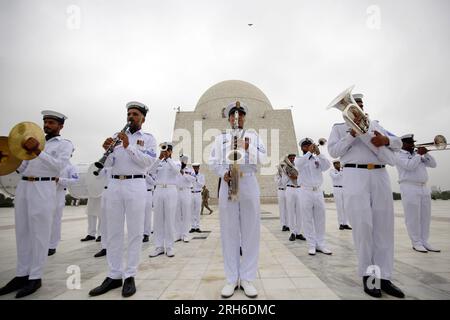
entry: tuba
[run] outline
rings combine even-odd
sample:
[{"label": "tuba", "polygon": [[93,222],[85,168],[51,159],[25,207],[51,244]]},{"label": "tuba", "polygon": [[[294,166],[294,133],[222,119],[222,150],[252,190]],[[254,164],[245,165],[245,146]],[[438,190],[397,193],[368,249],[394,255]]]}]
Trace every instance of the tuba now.
[{"label": "tuba", "polygon": [[289,178],[290,178],[293,176],[298,176],[298,171],[294,165],[291,162],[288,157],[287,155],[283,160],[282,165],[284,164],[284,171]]},{"label": "tuba", "polygon": [[351,93],[354,87],[354,85],[345,90],[332,101],[326,109],[335,108],[342,111],[345,122],[355,131],[360,135],[367,133],[369,129],[370,121],[367,114],[358,106],[353,97]]}]

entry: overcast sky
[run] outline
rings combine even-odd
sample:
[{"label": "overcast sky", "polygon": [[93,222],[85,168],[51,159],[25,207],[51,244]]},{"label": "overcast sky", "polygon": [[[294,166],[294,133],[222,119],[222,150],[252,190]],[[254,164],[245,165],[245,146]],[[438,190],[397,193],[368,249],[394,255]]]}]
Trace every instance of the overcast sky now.
[{"label": "overcast sky", "polygon": [[[372,119],[378,119],[384,127],[399,135],[413,132],[419,142],[430,142],[437,133],[450,137],[450,0],[369,1],[359,0],[260,1],[210,1],[87,0],[83,1],[45,0],[34,1],[0,0],[0,135],[6,135],[15,123],[26,120],[41,123],[40,110],[49,108],[61,111],[69,117],[62,135],[73,141],[76,148],[73,163],[94,161],[102,155],[101,142],[125,125],[125,103],[133,99],[149,104],[150,112],[144,128],[155,135],[158,141],[171,139],[175,115],[174,107],[181,106],[181,111],[192,111],[204,91],[217,82],[234,79],[247,81],[262,89],[276,109],[292,107],[297,137],[327,138],[333,123],[343,121],[339,111],[324,109],[336,95],[352,84],[356,84],[355,92],[365,93],[365,108]],[[430,184],[450,190],[450,152],[434,152],[439,168],[430,171]],[[397,190],[397,172],[392,170],[393,187]]]}]

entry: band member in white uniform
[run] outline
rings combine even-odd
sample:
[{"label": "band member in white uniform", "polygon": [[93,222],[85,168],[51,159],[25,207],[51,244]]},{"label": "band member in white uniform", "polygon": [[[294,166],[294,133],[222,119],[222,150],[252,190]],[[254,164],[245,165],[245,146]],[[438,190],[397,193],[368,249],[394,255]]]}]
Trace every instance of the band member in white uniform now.
[{"label": "band member in white uniform", "polygon": [[274,177],[274,179],[277,185],[278,205],[279,209],[280,223],[282,231],[288,231],[290,230],[288,226],[289,222],[287,214],[286,203],[286,186],[289,181],[289,178],[284,169],[285,165],[282,161],[277,167],[277,172]]},{"label": "band member in white uniform", "polygon": [[150,173],[147,173],[146,177],[147,193],[146,201],[145,214],[144,229],[143,242],[148,242],[150,234],[153,233],[153,195],[156,181],[154,176]]},{"label": "band member in white uniform", "polygon": [[302,233],[303,225],[303,221],[301,209],[300,190],[300,186],[298,183],[298,176],[299,174],[298,169],[295,168],[294,163],[296,156],[295,154],[289,154],[287,159],[284,160],[289,162],[292,167],[285,166],[285,170],[287,175],[288,180],[286,186],[285,196],[286,198],[286,209],[288,218],[289,228],[290,232],[289,241],[294,241],[297,239],[302,240],[306,240]]},{"label": "band member in white uniform", "polygon": [[175,253],[173,248],[174,244],[175,228],[175,216],[177,205],[177,181],[181,168],[180,164],[173,161],[171,157],[173,148],[172,142],[165,142],[160,145],[161,150],[159,158],[148,170],[155,176],[156,182],[154,197],[154,241],[155,247],[149,255],[150,259],[165,253],[169,257],[174,257]]},{"label": "band member in white uniform", "polygon": [[408,233],[411,240],[413,249],[419,252],[427,253],[428,251],[435,252],[440,252],[440,250],[434,248],[428,243],[431,215],[431,192],[427,185],[428,177],[427,168],[435,168],[437,165],[435,160],[424,146],[420,147],[415,152],[414,138],[413,134],[408,134],[401,137],[403,144],[402,150],[399,151],[396,156],[396,166],[398,171],[400,188],[405,217],[405,221]]},{"label": "band member in white uniform", "polygon": [[[141,128],[148,110],[147,106],[139,102],[128,102],[127,107],[127,120],[130,124],[129,128],[119,133],[114,136],[122,142],[115,147],[105,162],[105,167],[111,167],[111,179],[108,185],[105,204],[107,229],[107,258],[109,269],[108,276],[100,286],[90,290],[89,295],[96,296],[107,292],[112,289],[121,287],[123,282],[122,297],[128,297],[136,293],[135,278],[140,260],[146,199],[146,190],[145,175],[148,167],[155,163],[156,153],[156,142],[152,134],[143,132]],[[124,232],[125,220],[127,228],[127,251],[126,268],[123,267],[123,252]],[[114,138],[107,138],[102,147],[107,151],[110,146],[114,146],[115,142]]]},{"label": "band member in white uniform", "polygon": [[192,195],[191,191],[193,182],[195,181],[194,172],[192,169],[187,167],[188,157],[185,155],[180,155],[180,174],[177,178],[177,207],[175,217],[175,241],[189,242],[189,228],[191,224],[192,199]]},{"label": "band member in white uniform", "polygon": [[328,159],[320,153],[319,147],[309,138],[304,138],[299,142],[303,155],[295,159],[295,166],[299,172],[298,183],[300,186],[300,203],[303,220],[303,226],[308,244],[308,255],[315,255],[316,251],[328,255],[333,253],[326,247],[325,236],[325,205],[323,193],[321,186],[323,182],[323,172],[329,169],[331,165]]},{"label": "band member in white uniform", "polygon": [[105,178],[105,183],[104,190],[101,195],[100,200],[100,215],[99,219],[103,222],[99,225],[101,236],[101,250],[94,255],[95,258],[106,256],[107,252],[107,241],[108,237],[107,226],[107,216],[106,212],[107,196],[107,192],[109,182],[111,178],[111,168],[107,167],[102,169],[99,174],[99,176],[103,176]]},{"label": "band member in white uniform", "polygon": [[[359,135],[345,123],[334,124],[328,142],[328,150],[330,155],[335,158],[339,158],[343,165],[344,206],[353,228],[352,232],[358,258],[358,273],[363,279],[364,292],[374,297],[382,297],[381,289],[388,294],[398,297],[404,297],[404,293],[390,281],[393,272],[394,248],[394,218],[393,197],[388,173],[385,168],[386,164],[394,165],[395,159],[394,151],[400,150],[402,144],[400,139],[380,126],[377,121],[370,121],[369,131],[365,134]],[[358,105],[363,108],[362,94],[357,94],[353,96]]]},{"label": "band member in white uniform", "polygon": [[[102,227],[101,216],[101,197],[88,197],[87,201],[86,212],[88,219],[87,218],[88,223],[87,228],[87,234],[85,238],[80,239],[81,242],[96,240],[97,242],[101,241],[101,231]],[[97,239],[96,237],[97,234]]]},{"label": "band member in white uniform", "polygon": [[[210,169],[218,176],[222,178],[219,193],[219,211],[222,249],[227,283],[221,291],[222,297],[231,297],[239,284],[248,297],[257,297],[257,291],[253,284],[257,274],[259,254],[260,232],[260,193],[256,176],[258,164],[265,164],[267,159],[265,146],[255,131],[243,130],[248,107],[237,101],[229,106],[224,110],[232,127],[235,127],[235,111],[238,111],[238,125],[236,129],[237,141],[234,141],[233,132],[225,132],[215,137],[215,141],[212,146],[209,162]],[[233,200],[234,193],[229,194],[229,183],[231,179],[230,166],[234,162],[229,160],[228,154],[236,144],[241,151],[242,163],[238,165],[241,173],[237,190],[237,199]],[[240,247],[242,247],[242,257],[240,257]]]},{"label": "band member in white uniform", "polygon": [[344,229],[353,230],[349,225],[347,214],[346,215],[344,206],[343,183],[343,173],[340,162],[339,160],[333,160],[333,166],[334,168],[330,170],[330,176],[332,181],[333,187],[333,195],[335,202],[337,213],[337,217],[339,228],[339,230],[346,230]]},{"label": "band member in white uniform", "polygon": [[42,152],[39,148],[39,141],[34,138],[28,138],[23,144],[23,148],[38,157],[23,161],[17,171],[23,176],[16,189],[15,204],[15,222],[17,261],[16,276],[7,285],[0,289],[0,296],[16,291],[16,299],[32,294],[41,287],[43,271],[48,255],[48,249],[53,218],[56,208],[56,178],[67,165],[73,150],[73,146],[71,142],[60,137],[60,132],[64,126],[64,122],[67,117],[57,112],[46,110],[42,112],[46,142]]},{"label": "band member in white uniform", "polygon": [[200,217],[202,201],[202,197],[201,195],[202,189],[205,184],[205,176],[199,172],[200,168],[200,163],[193,163],[192,165],[194,172],[195,181],[193,181],[192,185],[192,212],[191,217],[192,223],[190,233],[195,232],[201,232],[200,225]]},{"label": "band member in white uniform", "polygon": [[49,245],[48,255],[50,256],[54,254],[59,243],[61,239],[61,227],[63,211],[65,206],[66,199],[65,199],[67,187],[72,184],[79,180],[78,169],[69,162],[69,163],[63,170],[57,179],[57,190],[56,194],[57,202],[55,214],[53,220],[50,240]]}]

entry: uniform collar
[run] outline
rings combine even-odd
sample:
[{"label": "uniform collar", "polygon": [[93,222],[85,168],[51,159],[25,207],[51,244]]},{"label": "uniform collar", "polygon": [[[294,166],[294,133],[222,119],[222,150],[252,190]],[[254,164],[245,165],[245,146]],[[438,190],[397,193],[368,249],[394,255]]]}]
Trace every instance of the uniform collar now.
[{"label": "uniform collar", "polygon": [[137,131],[133,133],[132,134],[130,130],[128,127],[127,132],[133,135],[136,134],[143,135],[142,128]]},{"label": "uniform collar", "polygon": [[60,137],[62,136],[59,135],[55,136],[45,141],[48,142],[54,140],[59,140],[62,138]]},{"label": "uniform collar", "polygon": [[402,149],[401,148],[400,152],[410,155],[415,155],[416,154],[414,150],[413,153],[410,153],[409,151]]}]

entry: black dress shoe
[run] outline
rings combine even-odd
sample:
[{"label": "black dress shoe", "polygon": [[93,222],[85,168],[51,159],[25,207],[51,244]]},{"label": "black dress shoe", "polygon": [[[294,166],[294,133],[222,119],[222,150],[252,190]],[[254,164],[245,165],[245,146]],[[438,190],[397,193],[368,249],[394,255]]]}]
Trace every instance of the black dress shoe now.
[{"label": "black dress shoe", "polygon": [[95,258],[102,257],[102,256],[106,256],[107,252],[107,250],[105,249],[101,249],[99,252],[94,255]]},{"label": "black dress shoe", "polygon": [[136,289],[135,284],[134,277],[130,277],[125,279],[124,284],[122,290],[122,296],[125,297],[129,297],[136,293]]},{"label": "black dress shoe", "polygon": [[149,241],[149,236],[148,235],[144,235],[143,237],[143,241],[144,243]]},{"label": "black dress shoe", "polygon": [[295,241],[296,237],[296,235],[292,233],[289,238],[289,241]]},{"label": "black dress shoe", "polygon": [[50,256],[56,253],[56,249],[49,249],[48,252],[48,256]]},{"label": "black dress shoe", "polygon": [[189,232],[190,233],[192,233],[196,231],[196,229],[192,228],[191,228]]},{"label": "black dress shoe", "polygon": [[14,278],[3,287],[0,290],[0,295],[4,295],[18,290],[22,288],[27,284],[28,280],[28,276],[17,277],[17,276]]},{"label": "black dress shoe", "polygon": [[97,287],[91,290],[89,293],[90,296],[97,296],[106,293],[111,290],[122,286],[122,279],[114,279],[107,277],[100,286]]},{"label": "black dress shoe", "polygon": [[351,230],[353,229],[348,225],[344,225],[344,229]]},{"label": "black dress shoe", "polygon": [[201,228],[197,228],[196,227],[195,232],[199,233],[203,232],[199,229]]},{"label": "black dress shoe", "polygon": [[89,235],[86,236],[86,237],[80,240],[80,241],[84,242],[85,241],[89,241],[97,239],[93,236]]},{"label": "black dress shoe", "polygon": [[101,236],[98,236],[95,241],[97,242],[101,242]]},{"label": "black dress shoe", "polygon": [[35,292],[40,288],[42,283],[41,280],[42,279],[31,279],[33,280],[28,280],[26,285],[16,293],[16,298],[21,298],[29,295]]},{"label": "black dress shoe", "polygon": [[339,230],[344,230],[345,229],[344,225],[341,224],[339,227]]},{"label": "black dress shoe", "polygon": [[297,235],[296,234],[296,239],[297,239],[305,241],[307,239],[301,234]]},{"label": "black dress shoe", "polygon": [[381,279],[381,290],[385,292],[385,293],[398,298],[404,298],[405,296],[401,289],[394,285],[391,281],[383,279]]},{"label": "black dress shoe", "polygon": [[289,228],[287,226],[283,226],[282,229],[283,232],[288,231],[289,231]]},{"label": "black dress shoe", "polygon": [[367,282],[369,278],[369,276],[364,276],[363,279],[364,292],[371,296],[376,298],[380,298],[382,296],[381,289],[374,286],[373,288],[369,288],[367,284]]}]

